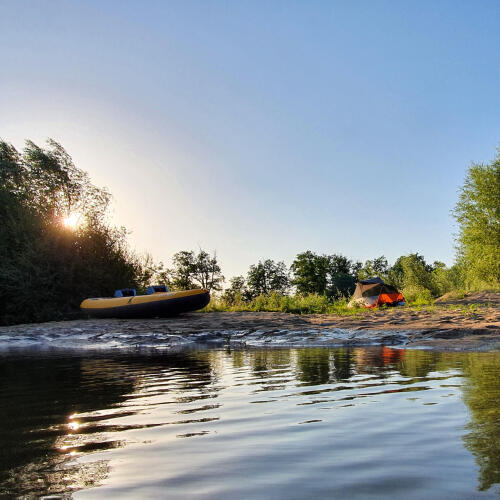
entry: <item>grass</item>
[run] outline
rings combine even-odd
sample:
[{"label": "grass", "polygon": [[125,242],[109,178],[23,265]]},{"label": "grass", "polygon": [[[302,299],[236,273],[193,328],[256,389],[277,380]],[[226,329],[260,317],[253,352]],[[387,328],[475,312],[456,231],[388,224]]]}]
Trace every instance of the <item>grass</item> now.
[{"label": "grass", "polygon": [[[383,306],[379,308],[371,309],[356,307],[348,308],[348,299],[343,298],[333,301],[325,296],[312,294],[304,296],[297,295],[293,296],[285,296],[275,293],[268,295],[261,295],[250,301],[239,300],[232,303],[226,301],[220,297],[214,297],[203,311],[208,312],[276,312],[299,314],[328,314],[342,316],[358,316],[369,315],[381,311],[388,313],[396,312],[398,308],[387,307]],[[465,316],[471,316],[478,312],[485,305],[477,304],[464,305],[460,304],[436,304],[430,294],[416,294],[412,297],[407,297],[407,304],[404,309],[415,311],[423,311],[434,312],[440,310],[460,311]],[[459,291],[456,295],[461,295]]]},{"label": "grass", "polygon": [[[250,301],[238,301],[230,303],[219,297],[213,297],[210,303],[203,311],[208,312],[280,312],[296,314],[330,314],[342,316],[348,316],[365,315],[381,310],[394,311],[393,308],[383,307],[374,309],[370,309],[358,307],[348,307],[348,299],[343,298],[333,301],[325,296],[313,294],[304,296],[297,295],[293,296],[284,296],[277,294],[271,294],[267,296],[261,295]],[[432,298],[428,297],[417,296],[414,300],[408,302],[407,307],[413,310],[420,310],[424,309],[433,311],[436,307]]]},{"label": "grass", "polygon": [[304,296],[284,296],[273,293],[269,295],[261,295],[250,301],[237,301],[233,303],[228,303],[223,298],[214,297],[204,311],[208,312],[217,311],[227,311],[238,312],[242,311],[269,312],[280,312],[298,314],[335,314],[344,316],[366,314],[369,310],[360,308],[347,308],[348,303],[347,299],[341,299],[336,301],[332,301],[325,296],[317,295],[313,294]]}]

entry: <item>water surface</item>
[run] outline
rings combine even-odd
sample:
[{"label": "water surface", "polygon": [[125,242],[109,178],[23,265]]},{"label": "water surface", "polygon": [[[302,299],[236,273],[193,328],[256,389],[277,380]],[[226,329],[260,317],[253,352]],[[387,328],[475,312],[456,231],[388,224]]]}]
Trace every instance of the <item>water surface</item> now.
[{"label": "water surface", "polygon": [[256,498],[289,499],[316,498],[398,498],[415,499],[498,498],[500,478],[500,353],[444,353],[373,347],[349,349],[316,348],[235,350],[200,350],[163,353],[142,351],[121,353],[83,353],[24,351],[3,353],[0,362],[0,495],[10,496],[59,494],[81,498]]}]

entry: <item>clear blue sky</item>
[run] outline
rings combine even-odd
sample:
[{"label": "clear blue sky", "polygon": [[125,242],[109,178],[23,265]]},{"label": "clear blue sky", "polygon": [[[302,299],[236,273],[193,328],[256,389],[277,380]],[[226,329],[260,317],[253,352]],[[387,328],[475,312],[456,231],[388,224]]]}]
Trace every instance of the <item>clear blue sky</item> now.
[{"label": "clear blue sky", "polygon": [[393,262],[399,255],[418,250],[430,261],[437,259],[452,264],[454,223],[449,214],[469,163],[491,160],[500,141],[500,1],[490,1],[226,1],[0,1],[0,137],[21,148],[25,137],[41,143],[49,136],[62,143],[80,167],[88,171],[96,184],[107,186],[115,196],[114,221],[132,231],[131,242],[139,251],[148,250],[158,259],[166,260],[180,249],[217,249],[226,277],[247,272],[248,266],[263,257],[291,262],[296,254],[307,249],[322,253],[341,253],[359,261],[385,254]]}]

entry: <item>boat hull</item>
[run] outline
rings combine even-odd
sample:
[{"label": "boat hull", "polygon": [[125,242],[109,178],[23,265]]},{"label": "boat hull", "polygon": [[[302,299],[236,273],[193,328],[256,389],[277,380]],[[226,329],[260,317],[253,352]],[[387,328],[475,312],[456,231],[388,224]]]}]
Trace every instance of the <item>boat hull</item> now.
[{"label": "boat hull", "polygon": [[158,293],[132,297],[110,298],[93,298],[84,300],[80,306],[82,311],[93,317],[104,318],[150,318],[174,316],[183,313],[201,309],[207,305],[211,299],[208,290],[187,290],[189,291]]}]

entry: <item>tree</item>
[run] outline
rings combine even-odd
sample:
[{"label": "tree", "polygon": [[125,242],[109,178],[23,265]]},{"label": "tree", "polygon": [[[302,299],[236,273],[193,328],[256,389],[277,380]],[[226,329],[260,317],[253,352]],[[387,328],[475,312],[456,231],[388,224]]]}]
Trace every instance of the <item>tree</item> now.
[{"label": "tree", "polygon": [[458,261],[463,263],[466,273],[467,284],[472,287],[482,283],[497,286],[500,280],[500,149],[495,159],[491,164],[472,164],[468,171],[463,185],[460,190],[459,199],[452,213],[459,225],[458,244]]},{"label": "tree", "polygon": [[256,265],[251,265],[247,275],[247,285],[249,294],[252,298],[261,295],[267,295],[272,292],[276,292],[280,294],[286,294],[290,285],[289,277],[287,268],[284,262],[276,262],[270,259],[261,261]]},{"label": "tree", "polygon": [[[77,168],[62,146],[50,140],[44,149],[27,140],[23,153],[19,153],[12,145],[0,140],[0,259],[0,324],[63,318],[76,314],[82,299],[89,296],[111,295],[116,288],[136,286],[139,267],[136,259],[126,245],[126,230],[109,226],[106,215],[111,196],[106,190],[94,186],[85,172]],[[62,219],[77,210],[81,219],[80,227],[69,229],[63,226]]]},{"label": "tree", "polygon": [[180,251],[173,255],[173,268],[168,272],[172,277],[172,284],[175,289],[184,290],[195,288],[204,288],[217,291],[221,290],[224,277],[221,273],[221,269],[217,261],[216,252],[211,256],[201,248],[197,255],[194,251]]},{"label": "tree", "polygon": [[346,297],[352,294],[354,291],[357,279],[358,272],[361,265],[360,263],[355,263],[341,255],[333,254],[328,257],[328,282],[327,295],[330,297]]},{"label": "tree", "polygon": [[431,274],[433,270],[432,266],[427,264],[423,256],[416,253],[412,253],[408,255],[399,257],[389,272],[389,279],[391,283],[398,288],[402,288],[410,286],[420,286],[427,289],[431,288]]},{"label": "tree", "polygon": [[449,268],[443,263],[436,260],[433,265],[432,277],[435,290],[438,295],[442,295],[452,290],[464,290],[464,269],[458,262]]},{"label": "tree", "polygon": [[298,254],[291,266],[293,277],[291,284],[296,286],[298,293],[303,295],[308,294],[313,294],[326,295],[330,297],[346,296],[353,293],[360,264],[354,263],[344,256],[335,254],[331,255],[319,255],[309,251]]},{"label": "tree", "polygon": [[170,271],[172,278],[172,284],[174,288],[181,290],[186,290],[196,288],[199,286],[195,283],[196,265],[196,258],[193,251],[181,251],[176,253],[175,253],[172,259],[174,267]]},{"label": "tree", "polygon": [[230,279],[230,285],[225,291],[223,295],[223,300],[230,304],[233,304],[240,301],[248,299],[248,289],[247,291],[245,280],[243,276],[236,276]]},{"label": "tree", "polygon": [[440,295],[440,289],[437,283],[436,276],[441,273],[443,264],[439,262],[435,262],[437,269],[433,265],[427,264],[423,256],[417,253],[413,253],[406,256],[399,257],[389,272],[389,282],[402,290],[407,300],[414,300],[420,297],[427,299]]},{"label": "tree", "polygon": [[138,287],[141,291],[145,291],[147,287],[154,284],[159,285],[165,285],[170,288],[172,285],[172,278],[168,269],[166,269],[162,261],[155,262],[151,254],[147,253],[137,259],[137,268],[138,268],[136,281]]},{"label": "tree", "polygon": [[200,249],[199,253],[195,258],[195,278],[202,287],[210,291],[220,291],[222,288],[222,284],[224,280],[224,277],[221,272],[221,268],[218,263],[216,253],[215,251],[212,256],[206,252]]},{"label": "tree", "polygon": [[367,260],[364,264],[360,269],[358,273],[358,277],[360,280],[367,279],[373,277],[379,277],[384,280],[388,280],[389,268],[388,262],[384,255],[379,257],[372,260]]},{"label": "tree", "polygon": [[291,282],[296,288],[298,293],[302,295],[312,294],[325,295],[328,283],[327,273],[328,274],[329,261],[327,255],[317,255],[309,250],[297,255],[291,266],[291,271],[293,275]]}]

